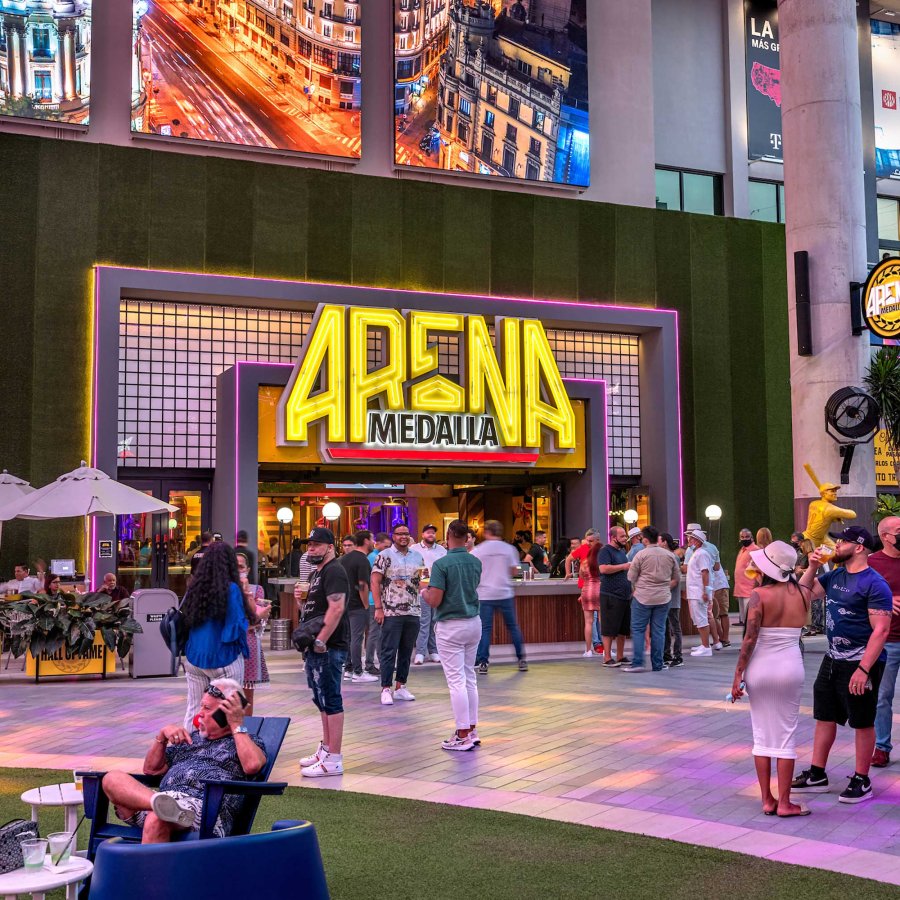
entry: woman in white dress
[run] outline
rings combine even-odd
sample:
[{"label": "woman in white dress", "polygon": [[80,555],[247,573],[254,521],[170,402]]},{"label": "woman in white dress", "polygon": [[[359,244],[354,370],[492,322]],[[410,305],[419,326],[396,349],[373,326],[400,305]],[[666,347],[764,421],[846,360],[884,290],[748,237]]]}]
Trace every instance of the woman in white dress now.
[{"label": "woman in white dress", "polygon": [[[731,696],[734,701],[741,697],[745,687],[749,696],[753,737],[753,752],[764,814],[785,817],[809,815],[810,810],[789,801],[796,756],[795,741],[804,671],[799,638],[809,612],[809,601],[794,574],[797,558],[796,550],[784,542],[776,541],[751,553],[752,565],[761,573],[761,584],[751,595],[748,602],[746,631],[736,669]],[[771,790],[771,761],[776,759],[778,794],[777,800]]]}]

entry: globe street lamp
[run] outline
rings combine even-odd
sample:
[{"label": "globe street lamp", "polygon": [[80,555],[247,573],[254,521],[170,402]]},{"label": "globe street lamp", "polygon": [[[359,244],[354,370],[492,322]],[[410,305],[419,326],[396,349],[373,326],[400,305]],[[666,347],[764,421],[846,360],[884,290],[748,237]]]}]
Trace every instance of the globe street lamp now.
[{"label": "globe street lamp", "polygon": [[[291,524],[294,518],[294,513],[291,507],[283,506],[276,511],[276,517],[279,523],[279,547],[282,560],[287,556],[287,550],[291,542],[292,532]],[[285,525],[289,527],[287,543],[285,540]]]},{"label": "globe street lamp", "polygon": [[339,504],[330,500],[329,502],[325,503],[322,510],[323,516],[327,521],[334,521],[339,519],[341,515],[341,508]]},{"label": "globe street lamp", "polygon": [[623,514],[623,518],[626,524],[629,528],[635,525],[638,520],[639,516],[638,512],[633,509],[626,509]]},{"label": "globe street lamp", "polygon": [[[720,521],[722,517],[722,510],[718,505],[712,504],[705,509],[705,516],[711,524],[715,523],[715,540],[712,542],[718,547],[720,536]],[[713,531],[711,527],[709,531]]]}]

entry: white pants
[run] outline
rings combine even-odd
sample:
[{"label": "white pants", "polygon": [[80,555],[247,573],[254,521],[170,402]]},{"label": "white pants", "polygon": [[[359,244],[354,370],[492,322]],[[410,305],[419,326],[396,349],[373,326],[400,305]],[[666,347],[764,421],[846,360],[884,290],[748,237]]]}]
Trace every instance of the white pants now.
[{"label": "white pants", "polygon": [[226,667],[210,669],[202,669],[195,666],[184,657],[183,662],[187,680],[188,693],[187,706],[184,722],[184,726],[188,733],[194,731],[193,719],[199,713],[203,695],[212,680],[220,678],[229,678],[233,679],[243,686],[245,660],[241,654],[236,659]]},{"label": "white pants", "polygon": [[441,620],[435,623],[435,633],[438,651],[450,694],[451,705],[457,730],[466,730],[478,723],[478,694],[475,667],[476,653],[482,632],[480,616],[470,618]]}]

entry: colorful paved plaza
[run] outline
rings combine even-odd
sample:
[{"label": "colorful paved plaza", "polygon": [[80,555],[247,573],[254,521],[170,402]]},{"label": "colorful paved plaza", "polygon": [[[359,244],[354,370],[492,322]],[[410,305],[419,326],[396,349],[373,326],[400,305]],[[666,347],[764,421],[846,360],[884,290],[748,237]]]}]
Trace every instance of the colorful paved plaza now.
[{"label": "colorful paved plaza", "polygon": [[[672,839],[900,883],[900,765],[873,771],[874,800],[858,806],[839,805],[836,796],[853,770],[851,734],[841,731],[829,765],[832,793],[804,798],[813,811],[812,817],[786,820],[762,816],[750,753],[749,705],[725,703],[737,652],[737,645],[709,660],[689,660],[683,669],[637,675],[601,669],[598,659],[584,660],[579,656],[533,661],[528,674],[501,662],[479,679],[482,707],[479,729],[484,745],[474,752],[454,754],[439,749],[452,727],[446,686],[439,665],[412,668],[409,685],[417,701],[381,707],[378,684],[346,685],[345,776],[303,782],[304,787],[349,790],[509,811]],[[185,689],[183,679],[49,681],[36,685],[25,680],[14,662],[0,677],[4,699],[0,713],[0,766],[56,767],[138,765],[156,728],[183,716]],[[297,653],[269,653],[272,686],[257,693],[257,712],[293,717],[274,777],[301,784],[296,760],[315,747],[319,732],[318,715],[310,702]],[[802,701],[799,763],[807,764],[812,740],[811,685],[825,646],[821,638],[806,641],[807,680]]]}]

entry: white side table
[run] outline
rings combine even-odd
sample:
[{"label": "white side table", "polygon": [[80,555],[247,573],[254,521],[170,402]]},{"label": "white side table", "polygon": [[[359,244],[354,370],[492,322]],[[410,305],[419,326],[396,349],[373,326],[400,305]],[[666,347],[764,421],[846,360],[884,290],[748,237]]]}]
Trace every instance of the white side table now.
[{"label": "white side table", "polygon": [[77,900],[77,885],[92,874],[93,864],[86,859],[72,856],[68,862],[58,869],[53,868],[49,854],[45,859],[44,868],[36,872],[28,872],[22,868],[0,875],[0,896],[6,900],[13,900],[22,895],[29,895],[35,900],[44,900],[46,892],[62,887],[66,887],[66,900]]},{"label": "white side table", "polygon": [[[41,807],[63,807],[65,814],[64,831],[74,831],[78,823],[79,816],[78,807],[83,804],[83,793],[77,790],[73,783],[43,786],[31,789],[23,793],[20,799],[31,806],[31,821],[38,822],[38,812]],[[72,849],[73,855],[76,849],[77,837]]]}]

